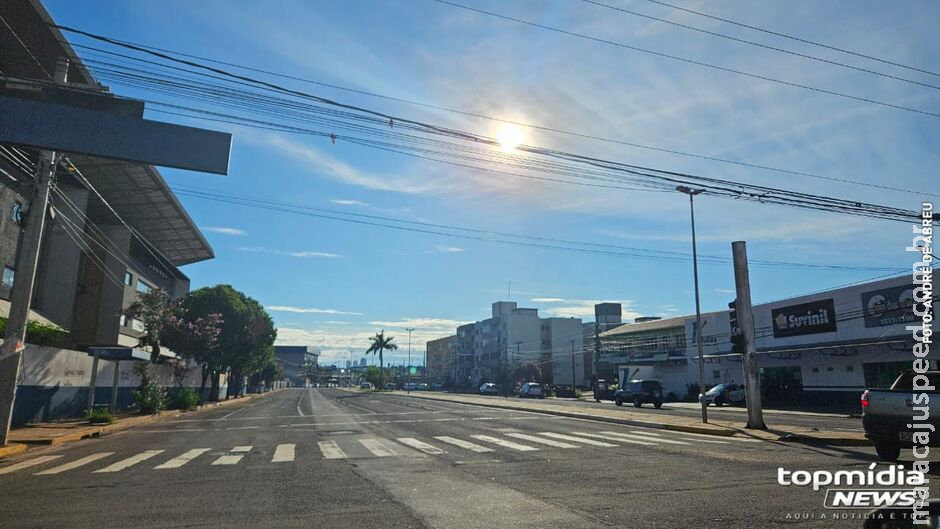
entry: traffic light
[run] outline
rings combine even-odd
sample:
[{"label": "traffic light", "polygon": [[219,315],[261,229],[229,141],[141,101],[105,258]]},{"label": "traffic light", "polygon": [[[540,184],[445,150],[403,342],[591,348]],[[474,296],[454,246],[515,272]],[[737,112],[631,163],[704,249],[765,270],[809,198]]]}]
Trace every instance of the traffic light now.
[{"label": "traffic light", "polygon": [[743,336],[739,327],[737,317],[737,311],[736,300],[728,303],[731,335],[730,337],[731,347],[731,353],[743,354],[745,351]]}]

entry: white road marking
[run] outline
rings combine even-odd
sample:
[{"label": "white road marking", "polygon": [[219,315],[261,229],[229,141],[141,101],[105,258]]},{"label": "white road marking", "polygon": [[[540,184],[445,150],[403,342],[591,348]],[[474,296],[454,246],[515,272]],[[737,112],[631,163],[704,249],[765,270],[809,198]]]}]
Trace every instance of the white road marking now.
[{"label": "white road marking", "polygon": [[491,443],[507,448],[519,451],[535,451],[540,450],[537,448],[490,436],[484,435],[471,435],[472,438]]},{"label": "white road marking", "polygon": [[656,433],[643,430],[631,430],[628,432],[638,434],[652,436],[659,437],[663,436],[659,433]]},{"label": "white road marking", "polygon": [[96,473],[105,473],[118,472],[135,465],[138,463],[156,456],[165,451],[163,450],[148,450],[117,462],[98,470],[94,471]]},{"label": "white road marking", "polygon": [[512,437],[559,448],[578,448],[577,445],[556,441],[522,433],[514,432],[504,434],[511,437]]},{"label": "white road marking", "polygon": [[610,447],[616,446],[618,445],[590,439],[586,439],[574,436],[561,434],[552,432],[539,432],[540,435],[546,436],[569,441],[595,446]]},{"label": "white road marking", "polygon": [[384,444],[378,438],[369,438],[365,439],[360,439],[359,442],[370,452],[377,457],[382,457],[395,456],[397,454]]},{"label": "white road marking", "polygon": [[45,456],[40,456],[11,465],[6,467],[0,468],[0,475],[10,473],[37,465],[62,457],[61,455],[49,455]]},{"label": "white road marking", "polygon": [[295,444],[279,444],[276,448],[271,461],[272,463],[283,462],[292,462],[295,458]]},{"label": "white road marking", "polygon": [[659,444],[668,444],[687,445],[691,444],[690,442],[673,440],[662,437],[657,437],[655,438],[647,436],[642,436],[627,434],[616,432],[604,431],[603,434],[614,436],[618,438],[621,438],[637,440],[650,441]]},{"label": "white road marking", "polygon": [[622,443],[627,443],[650,446],[654,446],[659,439],[660,438],[649,438],[641,440],[637,439],[631,439],[616,437],[609,435],[603,435],[587,433],[573,432],[577,435],[609,440],[613,440]]},{"label": "white road marking", "polygon": [[[725,444],[731,441],[752,443],[757,442],[758,444],[762,440],[756,439],[739,438],[730,436],[719,436],[687,432],[671,431],[670,432],[686,440],[708,442],[712,443]],[[631,430],[630,433],[633,433],[647,435],[654,435],[661,438],[661,434],[656,434],[639,430]],[[694,439],[690,439],[690,437],[694,437]]]},{"label": "white road marking", "polygon": [[306,388],[301,394],[300,398],[298,400],[296,407],[296,409],[298,413],[301,417],[305,416],[305,415],[301,409],[301,404],[305,395],[306,395],[307,391]]},{"label": "white road marking", "polygon": [[43,471],[36,473],[36,475],[51,475],[56,474],[77,468],[87,464],[109,456],[113,454],[113,452],[104,452],[100,453],[96,453]]},{"label": "white road marking", "polygon": [[478,453],[487,453],[494,452],[494,450],[490,448],[449,436],[436,436],[434,439]]},{"label": "white road marking", "polygon": [[432,445],[423,442],[414,438],[409,438],[398,438],[397,441],[408,446],[416,449],[428,454],[439,455],[446,453],[445,451]]},{"label": "white road marking", "polygon": [[171,469],[178,468],[186,464],[200,455],[210,450],[210,448],[195,448],[187,451],[180,455],[169,460],[164,463],[154,467],[154,469]]},{"label": "white road marking", "polygon": [[213,461],[212,465],[233,465],[239,463],[244,456],[244,453],[250,452],[253,447],[249,445],[247,446],[237,446],[230,450],[229,454],[221,456],[214,461]]},{"label": "white road marking", "polygon": [[317,443],[323,455],[324,459],[346,459],[347,455],[339,448],[335,441],[321,441]]}]

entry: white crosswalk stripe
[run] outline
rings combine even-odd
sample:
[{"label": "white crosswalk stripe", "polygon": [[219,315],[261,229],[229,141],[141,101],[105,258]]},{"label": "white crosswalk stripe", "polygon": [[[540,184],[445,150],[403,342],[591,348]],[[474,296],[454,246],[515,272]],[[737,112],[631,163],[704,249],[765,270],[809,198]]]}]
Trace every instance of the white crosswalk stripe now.
[{"label": "white crosswalk stripe", "polygon": [[540,432],[540,435],[542,435],[555,438],[594,446],[609,447],[613,447],[618,445],[590,439],[586,439],[570,435],[566,435],[552,432]]},{"label": "white crosswalk stripe", "polygon": [[428,454],[437,455],[445,454],[446,451],[434,446],[414,438],[404,437],[406,438],[398,438],[397,441],[408,446]]},{"label": "white crosswalk stripe", "polygon": [[109,473],[122,471],[141,462],[156,456],[165,451],[163,450],[148,450],[117,462],[98,470],[94,471],[96,473]]},{"label": "white crosswalk stripe", "polygon": [[578,448],[578,445],[571,444],[544,438],[522,433],[515,432],[511,432],[504,435],[549,446],[560,448]]},{"label": "white crosswalk stripe", "polygon": [[155,466],[154,469],[173,469],[181,467],[204,453],[210,450],[210,448],[195,448],[187,451],[180,455],[169,460],[162,464]]},{"label": "white crosswalk stripe", "polygon": [[244,456],[244,454],[249,452],[253,447],[249,445],[247,446],[235,446],[228,454],[221,456],[214,461],[213,461],[212,465],[234,465],[241,461]]},{"label": "white crosswalk stripe", "polygon": [[276,448],[271,461],[272,463],[283,462],[292,462],[295,458],[295,444],[279,444]]},{"label": "white crosswalk stripe", "polygon": [[0,468],[0,475],[10,473],[51,461],[63,457],[60,455],[48,455],[46,456],[40,456],[5,467]]},{"label": "white crosswalk stripe", "polygon": [[513,442],[503,439],[486,435],[471,435],[472,438],[515,450],[520,451],[535,451],[539,450],[538,448]]},{"label": "white crosswalk stripe", "polygon": [[97,453],[54,467],[36,473],[36,475],[54,475],[63,472],[75,469],[98,460],[109,456],[113,454],[113,452],[100,452],[102,453]]},{"label": "white crosswalk stripe", "polygon": [[340,449],[336,442],[332,440],[328,441],[320,441],[318,444],[324,459],[345,459],[348,457],[344,451]]},{"label": "white crosswalk stripe", "polygon": [[631,434],[625,434],[617,432],[604,431],[603,434],[620,438],[636,440],[651,441],[657,444],[690,445],[690,442],[673,440],[662,437],[643,436]]},{"label": "white crosswalk stripe", "polygon": [[359,439],[359,442],[370,452],[377,457],[386,457],[398,455],[398,454],[385,445],[380,439],[374,438]]},{"label": "white crosswalk stripe", "polygon": [[[729,444],[732,442],[758,443],[762,441],[756,439],[750,439],[727,436],[719,436],[686,432],[671,431],[671,433],[680,439],[701,442],[720,444]],[[662,437],[662,434],[650,432],[642,430],[629,430],[632,433],[650,436]]]},{"label": "white crosswalk stripe", "polygon": [[650,446],[655,446],[658,438],[650,438],[647,440],[621,438],[608,435],[586,433],[580,432],[574,432],[576,435],[589,437],[616,441],[622,443]]},{"label": "white crosswalk stripe", "polygon": [[495,451],[492,448],[486,447],[457,438],[446,436],[436,436],[435,439],[476,453],[490,453]]}]

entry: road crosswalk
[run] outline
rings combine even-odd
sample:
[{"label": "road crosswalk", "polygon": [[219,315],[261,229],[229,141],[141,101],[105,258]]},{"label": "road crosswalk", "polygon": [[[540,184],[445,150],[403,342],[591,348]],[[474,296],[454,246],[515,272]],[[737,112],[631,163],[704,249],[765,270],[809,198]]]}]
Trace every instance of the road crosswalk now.
[{"label": "road crosswalk", "polygon": [[[116,455],[112,452],[97,452],[62,463],[63,455],[43,455],[0,468],[0,476],[39,469],[33,475],[40,476],[55,475],[97,466],[96,461],[106,465],[90,471],[94,474],[116,474],[135,468],[147,468],[145,462],[170,457],[149,468],[161,471],[177,469],[205,459],[212,466],[233,466],[255,458],[261,453],[271,463],[288,463],[303,460],[339,460],[371,458],[444,456],[469,452],[479,454],[501,451],[512,453],[533,453],[541,450],[589,448],[610,449],[634,446],[651,447],[684,447],[722,449],[715,444],[731,445],[756,441],[751,439],[729,437],[717,439],[709,436],[678,432],[662,432],[639,429],[619,431],[608,430],[595,432],[571,431],[565,433],[548,431],[528,432],[500,430],[485,434],[469,434],[462,436],[434,436],[430,438],[406,437],[385,438],[374,435],[348,435],[307,445],[292,443],[278,444],[272,448],[241,445],[230,447],[205,447],[191,448],[175,454],[165,448],[144,450],[137,453],[119,455],[119,460],[101,461]],[[42,469],[47,464],[55,465]]]}]

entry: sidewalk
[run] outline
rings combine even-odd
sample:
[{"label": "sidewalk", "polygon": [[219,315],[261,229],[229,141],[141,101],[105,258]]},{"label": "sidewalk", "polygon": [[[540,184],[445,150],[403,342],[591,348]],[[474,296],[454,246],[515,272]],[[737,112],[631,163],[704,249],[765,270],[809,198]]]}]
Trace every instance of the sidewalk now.
[{"label": "sidewalk", "polygon": [[[834,446],[864,446],[872,444],[861,433],[847,432],[792,426],[788,426],[784,429],[752,430],[746,429],[740,422],[728,420],[713,420],[707,424],[701,423],[698,419],[673,415],[657,415],[653,413],[632,411],[624,408],[594,409],[586,411],[575,410],[545,401],[533,401],[514,398],[501,398],[439,393],[421,393],[411,392],[408,397],[476,405],[491,408],[538,413],[567,417],[708,435],[746,437],[771,441],[798,442],[809,444],[820,444]],[[404,392],[396,391],[389,394],[407,396]]]},{"label": "sidewalk", "polygon": [[235,403],[244,403],[256,398],[272,394],[278,390],[265,393],[248,395],[244,397],[200,405],[194,411],[169,410],[151,415],[118,415],[112,424],[90,425],[87,420],[76,419],[53,422],[37,423],[15,428],[10,431],[8,445],[0,447],[0,459],[27,451],[30,447],[47,446],[54,446],[83,439],[97,437],[171,417],[176,417],[186,413],[192,413],[207,409],[231,405]]}]

